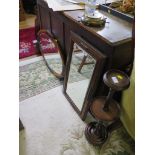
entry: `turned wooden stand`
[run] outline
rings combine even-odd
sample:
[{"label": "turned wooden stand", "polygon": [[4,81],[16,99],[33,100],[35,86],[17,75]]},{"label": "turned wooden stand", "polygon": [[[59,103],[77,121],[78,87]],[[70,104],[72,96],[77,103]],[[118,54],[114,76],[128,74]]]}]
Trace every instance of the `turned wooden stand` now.
[{"label": "turned wooden stand", "polygon": [[103,96],[95,98],[92,103],[90,107],[90,111],[92,115],[97,121],[98,122],[92,122],[87,125],[85,130],[85,134],[86,138],[91,144],[96,145],[98,146],[103,144],[106,140],[108,137],[108,127],[107,127],[102,123],[105,122],[114,122],[117,120],[118,120],[120,112],[120,107],[117,101],[113,100],[112,97],[115,92],[124,90],[128,88],[130,84],[130,81],[127,75],[121,71],[117,70],[110,70],[104,74],[103,80],[105,84],[109,87],[110,90],[109,91],[108,96]]}]

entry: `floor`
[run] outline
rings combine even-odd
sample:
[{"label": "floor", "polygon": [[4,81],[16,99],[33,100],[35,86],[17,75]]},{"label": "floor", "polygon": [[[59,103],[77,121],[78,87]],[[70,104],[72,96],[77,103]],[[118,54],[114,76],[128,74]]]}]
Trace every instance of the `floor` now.
[{"label": "floor", "polygon": [[23,29],[35,26],[35,20],[36,16],[32,14],[26,14],[26,20],[25,20],[21,22],[19,22],[19,28],[22,29]]},{"label": "floor", "polygon": [[[60,86],[27,99],[20,102],[19,108],[19,112],[20,118],[25,128],[25,129],[20,132],[19,141],[19,155],[76,155],[87,155],[91,150],[91,155],[96,155],[98,154],[94,148],[86,141],[84,134],[85,122],[82,121],[70,105],[70,104],[67,100],[63,94],[62,90],[62,86]],[[39,61],[41,57],[36,57],[38,58],[33,58],[25,60],[20,62],[20,66],[24,66],[35,61]],[[82,151],[88,152],[86,154]],[[80,145],[84,143],[82,147]]]},{"label": "floor", "polygon": [[[19,143],[19,155],[64,155],[68,155],[64,152],[67,152],[72,149],[72,145],[69,149],[64,148],[65,145],[69,145],[70,141],[69,138],[72,136],[68,136],[73,132],[74,132],[73,128],[76,128],[73,126],[78,126],[77,130],[79,130],[79,128],[84,128],[84,124],[80,119],[68,102],[64,96],[62,92],[62,88],[61,86],[45,92],[39,95],[32,97],[21,102],[20,103],[20,117],[25,127],[25,129],[20,132]],[[85,155],[80,153],[79,155]],[[78,149],[78,145],[77,148],[75,149]]]},{"label": "floor", "polygon": [[[134,155],[130,150],[129,146],[122,137],[122,136],[128,139],[127,137],[121,134],[122,130],[113,132],[105,144],[99,149],[90,145],[86,139],[84,134],[86,123],[94,121],[89,114],[85,122],[82,121],[70,104],[63,94],[62,89],[62,85],[44,92],[32,97],[26,99],[20,102],[19,107],[19,115],[22,122],[25,128],[24,130],[20,131],[19,136],[19,155],[111,155],[115,152],[119,152],[119,154],[128,155]],[[24,66],[34,62],[39,61],[41,57],[35,57],[37,58],[32,58],[20,62],[20,66]],[[131,153],[123,152],[127,150]],[[41,77],[45,75],[40,75]]]}]

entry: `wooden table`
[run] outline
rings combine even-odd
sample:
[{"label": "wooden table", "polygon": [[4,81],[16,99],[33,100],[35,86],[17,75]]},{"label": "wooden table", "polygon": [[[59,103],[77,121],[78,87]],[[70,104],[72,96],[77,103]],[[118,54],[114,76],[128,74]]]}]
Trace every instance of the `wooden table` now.
[{"label": "wooden table", "polygon": [[[108,69],[114,68],[115,69],[119,69],[124,71],[128,74],[130,74],[130,70],[133,62],[134,56],[133,44],[132,35],[132,24],[119,18],[102,11],[100,11],[107,19],[108,23],[104,26],[106,27],[98,28],[94,28],[88,27],[84,25],[80,22],[80,17],[84,14],[83,10],[70,11],[58,12],[53,12],[48,6],[46,2],[42,0],[38,0],[37,3],[38,10],[37,19],[37,26],[42,29],[47,29],[53,33],[59,42],[64,54],[65,60],[66,61],[67,60],[67,56],[70,46],[69,47],[70,41],[70,32],[73,31],[92,45],[97,49],[104,55],[107,57],[106,63],[104,68],[102,72],[103,72],[102,76]],[[104,95],[107,91],[106,92],[106,87],[102,81],[102,77],[101,76],[98,86],[98,91],[95,93],[98,95]]]}]

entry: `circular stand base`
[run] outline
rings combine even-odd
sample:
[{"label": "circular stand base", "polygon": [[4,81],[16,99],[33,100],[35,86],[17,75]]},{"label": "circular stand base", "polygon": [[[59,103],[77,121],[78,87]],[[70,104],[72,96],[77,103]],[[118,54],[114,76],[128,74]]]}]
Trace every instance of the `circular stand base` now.
[{"label": "circular stand base", "polygon": [[115,100],[111,99],[108,110],[106,112],[104,109],[105,104],[106,100],[106,97],[104,96],[100,96],[102,97],[99,97],[95,99],[94,100],[90,108],[91,113],[97,120],[106,121],[111,121],[115,120],[119,117],[120,109],[119,105]]},{"label": "circular stand base", "polygon": [[89,143],[93,145],[98,146],[102,145],[106,140],[108,136],[108,133],[104,125],[103,124],[99,124],[96,122],[92,122],[88,124],[87,125],[85,129],[85,136]]}]

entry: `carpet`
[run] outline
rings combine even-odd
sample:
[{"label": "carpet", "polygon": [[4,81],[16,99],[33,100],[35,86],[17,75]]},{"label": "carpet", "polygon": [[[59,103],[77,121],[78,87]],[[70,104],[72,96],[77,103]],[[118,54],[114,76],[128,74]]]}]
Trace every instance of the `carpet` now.
[{"label": "carpet", "polygon": [[[46,66],[44,60],[43,62],[42,58],[34,62],[29,64],[20,66],[19,71],[19,100],[21,101],[31,97],[39,94],[45,91],[49,90],[58,86],[62,85],[63,83],[59,80],[52,74],[51,73]],[[82,80],[89,79],[93,65],[85,65],[82,69],[82,74],[77,74],[77,71],[82,58],[80,59],[78,59],[74,60],[75,64],[73,66],[72,71],[71,69],[72,75],[70,83],[71,82],[76,82]],[[62,65],[60,59],[60,57],[56,57],[52,58],[52,60],[51,62],[49,58],[48,60],[50,64],[52,61],[53,67],[54,68],[56,69],[54,70],[61,70]]]},{"label": "carpet", "polygon": [[37,54],[38,54],[38,52],[35,47],[33,41],[36,40],[35,31],[35,27],[30,27],[32,28],[20,29],[19,32],[19,57],[20,59],[31,56]]},{"label": "carpet", "polygon": [[133,142],[123,127],[116,130],[112,133],[106,143],[101,147],[95,147],[89,144],[86,139],[84,134],[84,130],[87,122],[89,122],[93,119],[89,116],[88,116],[86,121],[84,122],[81,120],[70,104],[64,96],[62,92],[62,85],[35,96],[32,97],[20,102],[19,109],[19,115],[22,122],[25,128],[25,129],[20,132],[19,143],[19,154],[22,155],[134,155],[133,147],[132,146]]},{"label": "carpet", "polygon": [[39,35],[40,42],[40,46],[44,54],[45,53],[58,53],[59,51],[59,49],[56,44],[57,44],[54,40],[54,38],[50,38],[48,34],[45,32],[41,32]]},{"label": "carpet", "polygon": [[[31,60],[28,62],[21,62],[20,71],[20,91],[23,90],[23,93],[20,92],[20,96],[21,101],[19,107],[19,115],[25,129],[20,132],[19,139],[19,154],[22,155],[86,155],[134,155],[134,142],[131,138],[126,131],[124,127],[122,127],[112,132],[107,141],[102,147],[95,147],[89,144],[86,139],[84,133],[85,126],[88,122],[92,121],[92,117],[89,114],[85,122],[81,120],[70,104],[64,96],[62,92],[62,83],[58,80],[53,77],[47,69],[44,63],[41,58],[37,58],[33,61]],[[87,72],[88,68],[87,69],[83,69],[87,76],[88,76]],[[76,82],[77,78],[72,77]],[[24,89],[26,94],[24,97]],[[59,66],[58,64],[55,66]]]},{"label": "carpet", "polygon": [[39,94],[45,91],[49,90],[58,86],[62,85],[62,82],[60,81],[52,74],[51,73],[46,66],[44,60],[41,60],[27,65],[21,66],[20,65],[19,72],[19,100],[21,101],[23,100]]},{"label": "carpet", "polygon": [[[36,41],[35,31],[35,27],[30,27],[32,28],[20,29],[19,32],[19,57],[20,59],[31,56],[36,54],[40,54],[39,50],[35,47],[36,45],[35,46],[37,39]],[[42,32],[39,36],[40,36],[40,46],[44,52],[45,53],[58,53],[59,49],[58,48],[52,40],[46,33]]]}]

